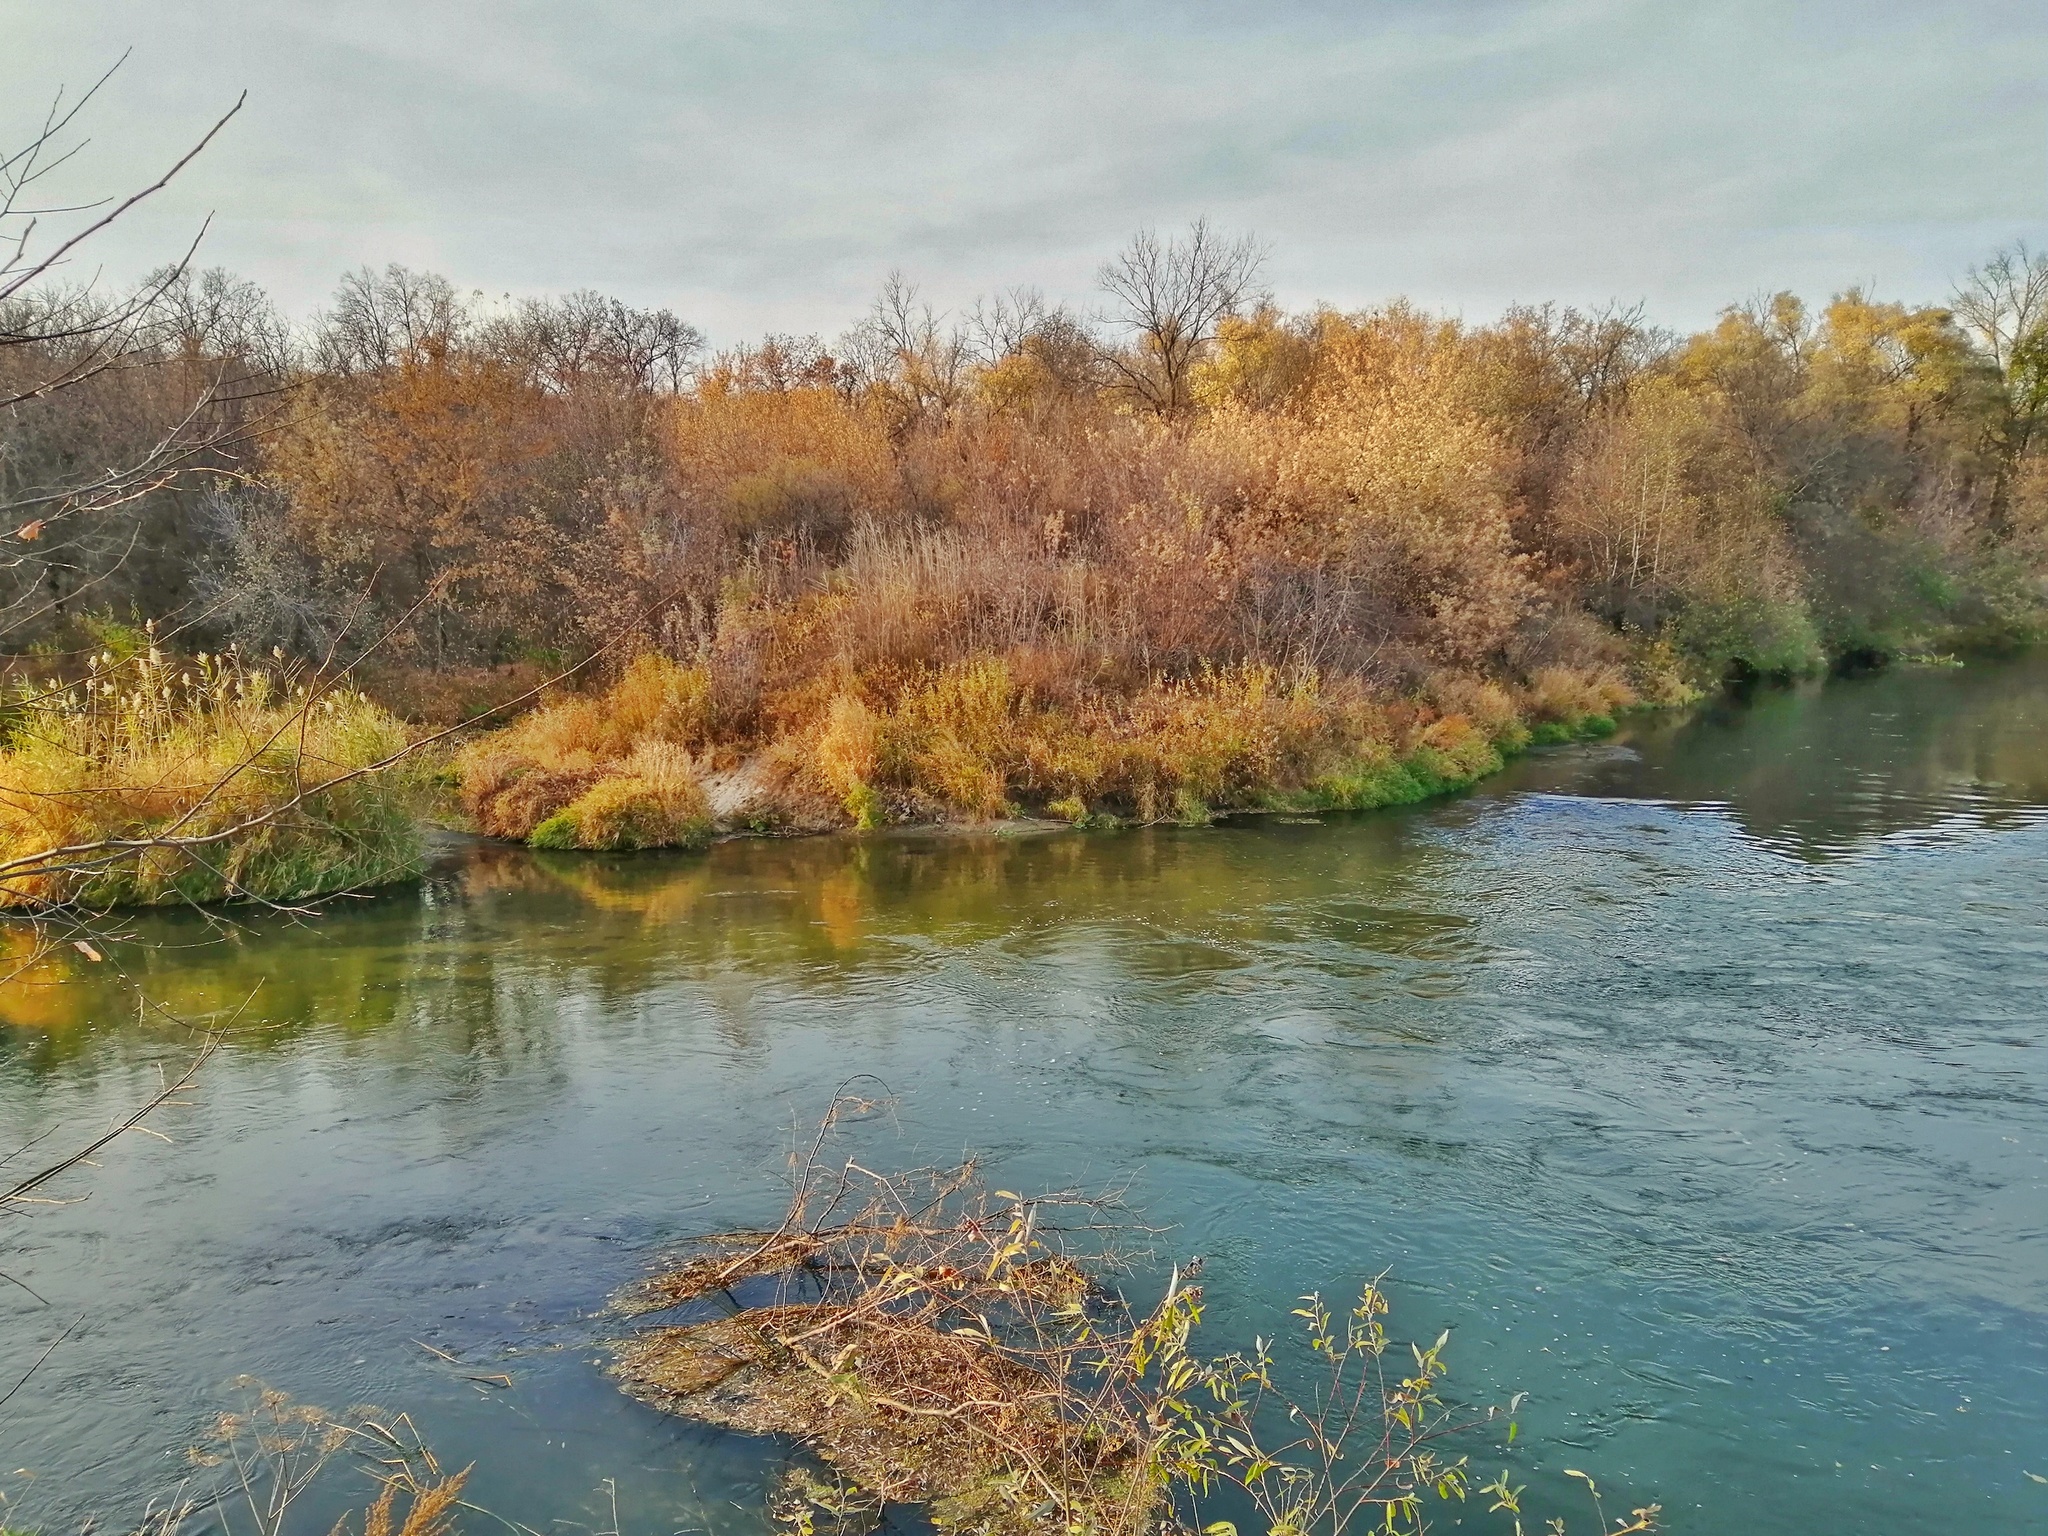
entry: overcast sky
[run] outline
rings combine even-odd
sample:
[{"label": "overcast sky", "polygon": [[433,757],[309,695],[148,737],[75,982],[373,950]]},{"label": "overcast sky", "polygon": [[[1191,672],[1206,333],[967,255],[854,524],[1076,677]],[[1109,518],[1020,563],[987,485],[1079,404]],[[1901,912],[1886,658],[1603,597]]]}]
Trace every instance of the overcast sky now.
[{"label": "overcast sky", "polygon": [[58,85],[82,86],[132,48],[90,122],[94,143],[71,167],[67,190],[126,190],[153,177],[246,87],[250,104],[200,163],[99,248],[109,277],[129,278],[173,252],[212,210],[203,259],[260,280],[296,316],[320,305],[345,267],[401,260],[494,295],[592,287],[680,311],[725,344],[768,330],[837,332],[895,266],[948,306],[1017,282],[1085,301],[1096,265],[1138,226],[1177,226],[1198,215],[1270,243],[1269,280],[1283,304],[1367,305],[1398,294],[1481,318],[1516,300],[1644,300],[1666,324],[1700,325],[1727,303],[1786,286],[1817,297],[1858,282],[1892,296],[1939,300],[1968,263],[2017,238],[2048,245],[2048,4],[2041,0],[1234,0],[1227,4],[1069,4],[1054,0],[691,3],[687,0],[0,0],[0,143],[15,143]]}]

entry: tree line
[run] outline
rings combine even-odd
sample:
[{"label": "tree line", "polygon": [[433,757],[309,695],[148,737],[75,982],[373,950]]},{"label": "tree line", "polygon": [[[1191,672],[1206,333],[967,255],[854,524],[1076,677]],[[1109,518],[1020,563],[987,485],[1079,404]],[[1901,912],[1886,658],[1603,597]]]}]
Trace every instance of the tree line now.
[{"label": "tree line", "polygon": [[[2038,426],[2048,406],[2048,261],[2019,248],[1972,271],[1949,304],[1908,306],[1849,290],[1815,310],[1787,293],[1729,309],[1710,331],[1679,337],[1630,310],[1529,307],[1474,325],[1395,303],[1362,312],[1282,312],[1259,287],[1260,248],[1198,224],[1178,238],[1143,233],[1102,268],[1103,310],[1086,315],[1019,288],[944,317],[898,275],[841,338],[777,336],[720,352],[670,311],[637,309],[589,291],[494,306],[403,266],[348,274],[315,325],[292,328],[255,286],[217,270],[170,269],[115,300],[43,286],[0,306],[0,498],[19,512],[0,573],[10,650],[90,648],[94,621],[157,618],[205,642],[317,653],[379,639],[393,662],[432,673],[564,656],[639,630],[635,645],[706,665],[738,718],[820,671],[908,668],[1021,649],[1107,681],[1252,660],[1346,672],[1398,689],[1445,668],[1515,675],[1547,663],[1625,665],[1649,649],[1695,681],[2026,633],[2038,619],[2048,508]],[[154,465],[114,486],[53,518],[52,488],[87,483],[99,463]]]}]

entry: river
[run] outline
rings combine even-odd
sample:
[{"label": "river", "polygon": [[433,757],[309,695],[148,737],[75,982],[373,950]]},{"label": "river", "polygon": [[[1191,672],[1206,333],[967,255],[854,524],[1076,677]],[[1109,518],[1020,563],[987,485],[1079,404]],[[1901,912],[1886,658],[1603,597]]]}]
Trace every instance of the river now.
[{"label": "river", "polygon": [[1401,811],[1102,833],[897,835],[722,844],[704,856],[589,857],[453,844],[423,887],[336,906],[319,918],[144,916],[104,963],[0,999],[0,1143],[99,1127],[147,1093],[187,1036],[116,983],[122,967],[160,1008],[188,1018],[241,1010],[191,1107],[161,1121],[173,1144],[129,1137],[64,1187],[90,1198],[9,1223],[1,1267],[52,1302],[0,1284],[0,1391],[73,1319],[84,1320],[0,1413],[1,1522],[61,1532],[90,1511],[118,1523],[186,1475],[183,1454],[247,1374],[311,1402],[407,1409],[480,1502],[542,1531],[588,1527],[632,1536],[753,1532],[780,1449],[658,1415],[623,1398],[603,1376],[604,1299],[678,1236],[774,1220],[790,1141],[854,1071],[885,1080],[897,1110],[861,1132],[863,1155],[906,1165],[981,1151],[1005,1187],[1129,1183],[1166,1256],[1202,1254],[1216,1346],[1284,1328],[1296,1295],[1390,1270],[1398,1334],[1451,1333],[1452,1386],[1471,1399],[1530,1392],[1514,1462],[1536,1505],[1592,1529],[1566,1466],[1598,1477],[1611,1510],[1657,1498],[1674,1532],[2048,1530],[2048,1270],[2048,656],[1775,690],[1524,760],[1466,797]]}]

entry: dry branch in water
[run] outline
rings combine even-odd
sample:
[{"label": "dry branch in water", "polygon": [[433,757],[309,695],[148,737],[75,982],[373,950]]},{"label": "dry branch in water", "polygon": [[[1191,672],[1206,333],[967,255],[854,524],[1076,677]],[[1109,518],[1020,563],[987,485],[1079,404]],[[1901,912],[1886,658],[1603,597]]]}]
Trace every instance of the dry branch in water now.
[{"label": "dry branch in water", "polygon": [[[177,1501],[183,1515],[154,1536],[174,1536],[210,1516],[228,1536],[284,1536],[292,1509],[340,1456],[368,1470],[382,1489],[362,1516],[362,1536],[450,1536],[470,1468],[449,1474],[440,1464],[409,1417],[362,1405],[337,1414],[311,1404],[301,1403],[253,1378],[241,1378],[234,1385],[245,1394],[244,1407],[220,1416],[206,1440],[188,1450],[188,1460],[199,1473],[222,1472],[219,1484],[209,1491]],[[344,1515],[328,1536],[350,1536],[352,1522]]]},{"label": "dry branch in water", "polygon": [[1103,1532],[1138,1532],[1158,1520],[1165,1486],[1154,1473],[1141,1378],[1129,1369],[1136,1324],[1068,1250],[1077,1244],[1105,1268],[1120,1256],[1087,1238],[1115,1235],[1114,1203],[1067,1193],[1028,1201],[983,1187],[971,1166],[886,1178],[851,1164],[807,1178],[782,1231],[715,1235],[681,1265],[621,1294],[618,1308],[631,1316],[719,1299],[737,1310],[705,1321],[639,1331],[620,1347],[614,1371],[630,1393],[661,1408],[747,1432],[801,1438],[837,1471],[879,1501],[926,1504],[942,1529],[991,1533],[1041,1529],[1049,1519]]},{"label": "dry branch in water", "polygon": [[[1425,1531],[1431,1510],[1480,1493],[1521,1532],[1520,1488],[1474,1482],[1467,1458],[1441,1444],[1510,1419],[1494,1410],[1464,1410],[1442,1397],[1445,1338],[1402,1362],[1382,1323],[1388,1305],[1376,1281],[1343,1318],[1305,1297],[1311,1379],[1299,1393],[1277,1380],[1271,1347],[1206,1359],[1190,1347],[1203,1313],[1198,1261],[1174,1273],[1160,1302],[1141,1314],[1107,1281],[1139,1255],[1128,1245],[1148,1237],[1114,1197],[1065,1192],[1030,1198],[986,1187],[974,1164],[883,1176],[850,1159],[826,1168],[820,1154],[836,1125],[874,1104],[841,1098],[802,1163],[786,1219],[773,1231],[708,1235],[678,1265],[621,1292],[614,1306],[627,1317],[691,1307],[708,1316],[633,1332],[618,1345],[612,1370],[626,1391],[655,1408],[752,1434],[786,1436],[814,1452],[834,1478],[794,1470],[776,1500],[779,1519],[810,1536],[821,1518],[838,1531],[872,1528],[888,1503],[920,1504],[946,1536],[1021,1536],[1055,1532],[1107,1536],[1199,1530],[1237,1536],[1227,1521],[1204,1524],[1199,1510],[1211,1495],[1230,1487],[1264,1517],[1270,1536],[1344,1536],[1349,1530]],[[1604,1536],[1652,1530],[1657,1509],[1648,1505],[1613,1526],[1595,1509]]]}]

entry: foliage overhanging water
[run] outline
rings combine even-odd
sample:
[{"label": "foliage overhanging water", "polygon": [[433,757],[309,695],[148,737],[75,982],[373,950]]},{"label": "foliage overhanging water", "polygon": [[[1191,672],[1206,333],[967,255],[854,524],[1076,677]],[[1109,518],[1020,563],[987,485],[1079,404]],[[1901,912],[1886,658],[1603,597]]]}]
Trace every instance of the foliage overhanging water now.
[{"label": "foliage overhanging water", "polygon": [[[628,1536],[753,1530],[779,1451],[638,1408],[592,1364],[615,1322],[592,1315],[671,1238],[772,1218],[787,1140],[851,1071],[876,1072],[902,1100],[870,1154],[901,1164],[984,1150],[1008,1187],[1125,1178],[1173,1253],[1204,1253],[1215,1348],[1276,1327],[1296,1294],[1392,1267],[1397,1327],[1452,1334],[1453,1385],[1473,1397],[1532,1391],[1517,1465],[1550,1509],[1577,1510],[1563,1467],[1592,1470],[1615,1506],[1661,1497],[1674,1531],[2021,1529],[2047,1519],[2048,1315],[2048,1098],[2040,1004],[2048,967],[2048,657],[1808,687],[1525,761],[1465,800],[1406,811],[1096,835],[847,838],[618,859],[460,846],[423,890],[364,901],[304,926],[250,919],[224,937],[192,916],[148,915],[114,958],[187,1016],[248,1004],[239,1041],[208,1066],[202,1107],[169,1125],[179,1144],[124,1143],[87,1180],[91,1199],[14,1225],[10,1270],[56,1303],[0,1288],[0,1372],[10,1382],[79,1311],[87,1321],[0,1414],[10,1520],[57,1528],[89,1509],[117,1519],[183,1474],[180,1456],[245,1372],[313,1401],[409,1408],[451,1464],[478,1461],[470,1496],[525,1521],[609,1525],[608,1477]],[[66,985],[15,991],[0,1045],[0,1141],[103,1120],[140,1098],[181,1041],[82,961]]]}]

